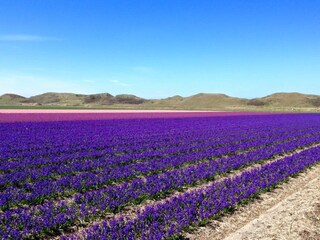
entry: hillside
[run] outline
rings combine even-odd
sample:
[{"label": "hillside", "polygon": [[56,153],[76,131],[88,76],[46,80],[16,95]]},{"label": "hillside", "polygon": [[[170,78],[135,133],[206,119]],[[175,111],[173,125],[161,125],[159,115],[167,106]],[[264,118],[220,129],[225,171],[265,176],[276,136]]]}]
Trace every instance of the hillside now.
[{"label": "hillside", "polygon": [[29,98],[24,102],[29,103],[31,103],[39,105],[70,105],[77,106],[82,105],[86,96],[85,95],[69,93],[45,93],[39,95],[33,96]]},{"label": "hillside", "polygon": [[196,108],[197,106],[201,106],[203,108],[230,108],[234,107],[245,106],[248,100],[229,96],[224,94],[209,94],[201,93],[185,98],[182,104],[183,107]]},{"label": "hillside", "polygon": [[114,96],[108,93],[94,94],[89,95],[69,93],[58,93],[50,92],[38,95],[27,98],[17,95],[13,94],[5,94],[0,97],[0,105],[7,106],[70,106],[86,107],[97,106],[123,105],[135,105],[143,103],[147,101],[134,95],[127,94],[123,94]]},{"label": "hillside", "polygon": [[157,100],[153,100],[145,104],[151,106],[161,107],[171,109],[169,108],[178,109],[221,109],[233,107],[245,106],[248,100],[239,98],[231,97],[224,94],[201,93],[187,97],[175,96],[163,99]]},{"label": "hillside", "polygon": [[13,94],[5,94],[1,96],[0,97],[0,105],[19,105],[23,103],[26,99],[25,97],[19,95]]},{"label": "hillside", "polygon": [[47,107],[45,106],[59,107],[114,108],[143,109],[174,109],[197,110],[224,110],[255,111],[290,111],[294,110],[301,111],[319,111],[320,105],[320,95],[311,95],[299,93],[276,93],[260,98],[248,99],[233,97],[223,94],[201,93],[187,97],[183,97],[178,95],[162,99],[146,99],[130,94],[122,94],[114,96],[108,93],[93,94],[89,95],[69,93],[56,93],[50,92],[26,98],[22,96],[14,94],[5,94],[0,97],[0,106],[34,106]]},{"label": "hillside", "polygon": [[277,93],[270,95],[260,98],[250,100],[248,103],[252,105],[266,106],[279,107],[294,107],[303,108],[316,107],[320,107],[320,96],[314,95],[310,95],[298,93]]}]

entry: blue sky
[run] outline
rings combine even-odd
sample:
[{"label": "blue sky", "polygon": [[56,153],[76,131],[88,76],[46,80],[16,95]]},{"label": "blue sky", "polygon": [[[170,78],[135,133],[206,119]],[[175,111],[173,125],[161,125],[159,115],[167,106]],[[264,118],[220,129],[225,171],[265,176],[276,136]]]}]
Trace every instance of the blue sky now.
[{"label": "blue sky", "polygon": [[249,0],[245,1],[237,0],[97,0],[70,1],[66,0],[0,0],[0,94],[11,92],[28,96],[50,91],[82,93],[93,93],[108,92],[112,94],[129,93],[148,98],[160,98],[176,95],[187,96],[201,92],[216,93],[223,93],[233,96],[252,98],[276,92],[298,92],[320,94],[320,1],[314,0],[303,1],[293,0]]}]

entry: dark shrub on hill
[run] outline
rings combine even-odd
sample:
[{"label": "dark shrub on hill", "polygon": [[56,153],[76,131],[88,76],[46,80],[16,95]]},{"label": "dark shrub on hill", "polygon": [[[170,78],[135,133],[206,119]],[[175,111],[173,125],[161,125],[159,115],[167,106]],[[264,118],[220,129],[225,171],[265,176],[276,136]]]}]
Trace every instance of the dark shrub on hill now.
[{"label": "dark shrub on hill", "polygon": [[266,105],[266,103],[260,100],[257,99],[253,99],[248,101],[248,105],[257,106],[262,106]]},{"label": "dark shrub on hill", "polygon": [[314,106],[316,107],[320,107],[320,97],[314,99],[310,99],[310,103]]}]

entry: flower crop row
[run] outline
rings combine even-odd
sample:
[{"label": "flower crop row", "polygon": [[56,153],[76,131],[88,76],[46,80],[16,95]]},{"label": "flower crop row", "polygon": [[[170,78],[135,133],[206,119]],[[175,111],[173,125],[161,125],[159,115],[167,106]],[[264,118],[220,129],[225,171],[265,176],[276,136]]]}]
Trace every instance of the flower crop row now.
[{"label": "flower crop row", "polygon": [[[178,157],[180,158],[189,153],[200,152],[206,150],[215,148],[218,153],[220,148],[232,145],[234,147],[239,146],[239,150],[244,146],[259,138],[259,143],[268,144],[273,143],[277,138],[274,139],[271,137],[276,137],[280,135],[281,139],[277,141],[283,141],[284,132],[286,137],[292,136],[287,131],[281,132],[274,132],[268,132],[267,136],[266,134],[249,133],[244,137],[240,136],[237,138],[232,138],[228,141],[224,140],[224,141],[219,140],[211,141],[209,140],[188,145],[184,147],[167,148],[165,152],[159,153],[158,152],[154,155],[149,152],[139,154],[134,156],[126,153],[125,155],[107,159],[103,158],[91,159],[79,161],[73,161],[68,164],[46,165],[35,168],[24,167],[23,170],[16,170],[12,172],[2,174],[0,177],[0,187],[3,191],[7,187],[14,184],[15,185],[23,186],[24,182],[35,182],[39,180],[51,179],[55,179],[61,176],[72,175],[76,173],[91,171],[98,173],[107,168],[116,166],[121,164],[121,166],[131,163],[138,162],[142,162],[147,160],[164,158],[167,157]],[[313,131],[299,131],[299,136],[296,132],[295,138],[303,136],[310,133],[314,134]],[[272,140],[265,142],[260,142],[262,139],[266,139],[271,138]],[[251,145],[250,148],[257,147]],[[126,159],[126,161],[122,160]]]},{"label": "flower crop row", "polygon": [[[235,127],[231,125],[226,128],[211,129],[211,131],[199,129],[198,132],[191,135],[188,133],[175,133],[175,135],[170,138],[166,138],[162,133],[158,134],[157,138],[151,139],[146,139],[143,145],[135,141],[131,143],[128,141],[123,141],[107,149],[101,146],[101,141],[98,146],[91,143],[82,144],[83,142],[79,143],[78,145],[85,149],[79,152],[76,146],[71,147],[67,144],[63,147],[57,148],[53,147],[44,149],[45,153],[53,150],[57,151],[57,154],[48,153],[48,156],[40,156],[34,155],[32,151],[26,153],[31,156],[24,156],[23,160],[18,161],[14,160],[15,156],[6,151],[2,151],[6,154],[9,161],[3,157],[3,161],[0,164],[0,170],[6,171],[35,166],[50,164],[54,164],[65,163],[69,161],[77,159],[81,160],[91,158],[105,157],[108,158],[116,156],[130,156],[131,152],[133,157],[138,156],[140,154],[145,152],[151,154],[155,150],[161,152],[172,146],[183,146],[195,142],[199,142],[216,138],[221,140],[228,138],[230,142],[235,137],[239,138],[239,135],[246,134],[250,134],[250,132],[266,132],[270,131],[270,125],[267,127],[260,126],[258,123],[249,128],[239,129],[234,133]],[[296,125],[292,126],[293,127],[286,126],[286,130],[297,129]],[[272,128],[278,129],[276,123]],[[108,143],[108,138],[106,139],[102,139]],[[68,151],[64,151],[66,147]]]},{"label": "flower crop row", "polygon": [[[36,238],[46,238],[59,235],[72,229],[87,227],[84,232],[67,237],[119,239],[156,239],[170,236],[179,233],[190,225],[204,223],[217,209],[216,215],[222,208],[217,208],[211,197],[204,195],[213,208],[202,210],[203,202],[195,202],[198,213],[183,205],[181,212],[172,211],[171,219],[162,220],[145,215],[145,210],[139,211],[135,217],[126,218],[126,206],[134,206],[134,209],[140,209],[140,203],[146,204],[146,200],[161,201],[148,207],[156,212],[157,205],[173,203],[176,195],[187,196],[186,190],[192,186],[201,186],[215,180],[220,175],[224,176],[231,171],[245,168],[256,163],[263,164],[271,160],[278,162],[277,157],[292,154],[309,158],[308,152],[317,153],[311,149],[320,149],[316,145],[320,143],[320,117],[315,114],[279,114],[277,115],[179,118],[181,119],[140,119],[26,123],[0,123],[0,235],[3,239]],[[103,220],[107,216],[112,220],[99,225],[92,222]],[[235,204],[242,200],[236,196]],[[124,216],[117,219],[114,214]],[[264,188],[257,188],[256,194]],[[174,206],[168,205],[168,212]],[[299,154],[295,151],[299,149],[303,149]],[[198,220],[192,222],[194,217]]]},{"label": "flower crop row", "polygon": [[[4,124],[0,125],[0,130],[4,130],[0,137],[0,161],[8,158],[13,159],[17,157],[31,157],[45,155],[64,154],[71,151],[88,150],[111,148],[125,146],[133,147],[142,143],[150,144],[151,142],[156,148],[158,142],[167,141],[181,137],[185,137],[187,133],[194,134],[196,137],[198,133],[223,132],[229,129],[229,135],[233,132],[236,135],[243,130],[255,129],[259,126],[270,125],[279,129],[279,121],[271,121],[274,117],[269,116],[258,120],[250,121],[249,117],[243,118],[238,117],[236,121],[228,121],[225,119],[201,119],[201,118],[181,120],[146,120],[137,122],[132,120],[128,121],[102,121],[47,123],[26,123]],[[305,125],[304,118],[300,116],[293,121],[289,118],[286,119],[286,127],[293,126]],[[41,151],[37,154],[37,148]],[[18,153],[23,155],[14,155]],[[189,127],[192,123],[192,128]]]},{"label": "flower crop row", "polygon": [[[49,199],[60,198],[64,196],[68,196],[72,194],[98,188],[113,183],[136,178],[140,176],[146,176],[151,174],[164,172],[173,168],[179,168],[187,164],[196,164],[206,159],[212,159],[221,157],[226,155],[235,154],[240,151],[253,149],[258,146],[263,146],[278,142],[285,141],[294,137],[294,133],[289,133],[269,139],[261,139],[246,143],[242,143],[228,146],[224,146],[220,148],[211,148],[201,151],[193,152],[182,155],[165,157],[160,159],[156,159],[118,167],[116,168],[105,168],[100,171],[85,172],[74,175],[70,175],[56,179],[49,179],[41,180],[35,183],[21,182],[19,186],[9,186],[1,193],[0,200],[0,208],[5,209],[15,206],[17,204],[40,204]],[[308,140],[313,142],[319,138],[318,134],[305,137],[306,134],[313,134],[307,131],[302,137],[304,141]],[[18,174],[17,177],[20,181],[21,178]]]},{"label": "flower crop row", "polygon": [[246,172],[236,177],[227,179],[221,182],[216,183],[203,189],[187,192],[181,195],[168,200],[163,203],[157,203],[147,207],[143,210],[139,212],[135,218],[120,217],[91,227],[87,229],[78,235],[61,237],[64,239],[131,239],[151,239],[158,240],[178,234],[191,225],[197,225],[202,223],[225,209],[232,207],[241,202],[257,194],[265,189],[272,187],[290,176],[295,174],[320,160],[319,152],[320,146],[294,155]]},{"label": "flower crop row", "polygon": [[[78,194],[70,201],[48,202],[42,205],[31,207],[26,207],[5,211],[1,221],[6,223],[6,228],[11,228],[17,230],[19,226],[24,226],[20,231],[25,236],[44,234],[46,229],[47,232],[54,231],[78,224],[84,221],[89,221],[110,212],[118,211],[124,206],[131,202],[137,204],[146,199],[164,197],[173,191],[183,187],[212,180],[216,175],[225,173],[261,161],[272,158],[285,152],[289,153],[300,147],[301,148],[314,143],[315,138],[310,138],[271,146],[233,156],[223,158],[218,160],[201,163],[197,165],[169,171],[162,174],[158,174],[149,176],[144,179],[136,179],[131,182],[126,182],[122,184],[108,187],[93,191]],[[316,138],[320,141],[319,137]]]},{"label": "flower crop row", "polygon": [[[66,153],[58,155],[52,155],[45,157],[27,158],[27,157],[22,160],[16,161],[4,161],[0,165],[0,170],[6,172],[15,171],[19,169],[33,168],[37,168],[48,165],[61,165],[66,163],[93,159],[94,160],[101,158],[108,161],[104,164],[113,165],[119,165],[126,164],[129,160],[156,157],[171,153],[180,152],[192,149],[193,145],[197,145],[211,141],[212,144],[219,145],[234,143],[234,141],[239,141],[240,137],[250,140],[249,136],[257,131],[257,129],[250,130],[252,131],[246,130],[242,135],[241,131],[237,136],[230,136],[230,131],[223,131],[218,133],[206,133],[201,135],[199,134],[191,136],[189,135],[184,135],[182,139],[178,137],[163,145],[153,144],[149,142],[149,146],[147,149],[142,146],[136,148],[133,146],[122,148],[116,145],[114,148],[107,151],[101,150],[95,150],[90,148],[85,151],[79,152],[75,151],[70,153]],[[282,133],[280,132],[273,131],[280,135]],[[276,133],[270,132],[269,134],[274,134]]]},{"label": "flower crop row", "polygon": [[[1,124],[0,130],[4,129],[2,136],[3,143],[0,147],[2,155],[0,159],[8,157],[13,158],[47,155],[66,153],[71,150],[76,151],[91,149],[106,149],[115,147],[140,145],[153,143],[164,142],[173,138],[179,137],[180,134],[197,134],[199,130],[204,132],[213,128],[208,123],[201,121],[202,126],[195,131],[189,127],[188,121],[179,122],[179,127],[176,127],[176,121],[166,121],[166,127],[168,131],[163,131],[163,127],[162,121],[152,121],[155,123],[147,128],[141,127],[143,123],[139,124],[135,121],[119,121],[101,121],[79,122],[43,123],[29,123]],[[231,124],[224,125],[219,122],[215,124],[215,128],[222,130],[229,128],[236,127]],[[84,129],[81,128],[84,124],[88,127]],[[197,125],[196,121],[193,121],[193,125]],[[130,127],[126,126],[130,123]],[[81,129],[80,133],[78,130]]]}]

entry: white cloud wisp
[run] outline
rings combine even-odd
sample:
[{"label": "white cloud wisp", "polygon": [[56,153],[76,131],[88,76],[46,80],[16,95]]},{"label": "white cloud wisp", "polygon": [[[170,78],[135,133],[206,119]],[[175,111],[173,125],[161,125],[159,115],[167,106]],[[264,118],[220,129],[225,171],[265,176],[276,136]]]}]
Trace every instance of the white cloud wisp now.
[{"label": "white cloud wisp", "polygon": [[53,41],[58,41],[62,39],[51,37],[35,35],[21,34],[8,34],[6,35],[0,35],[0,41],[7,42],[36,42]]}]

